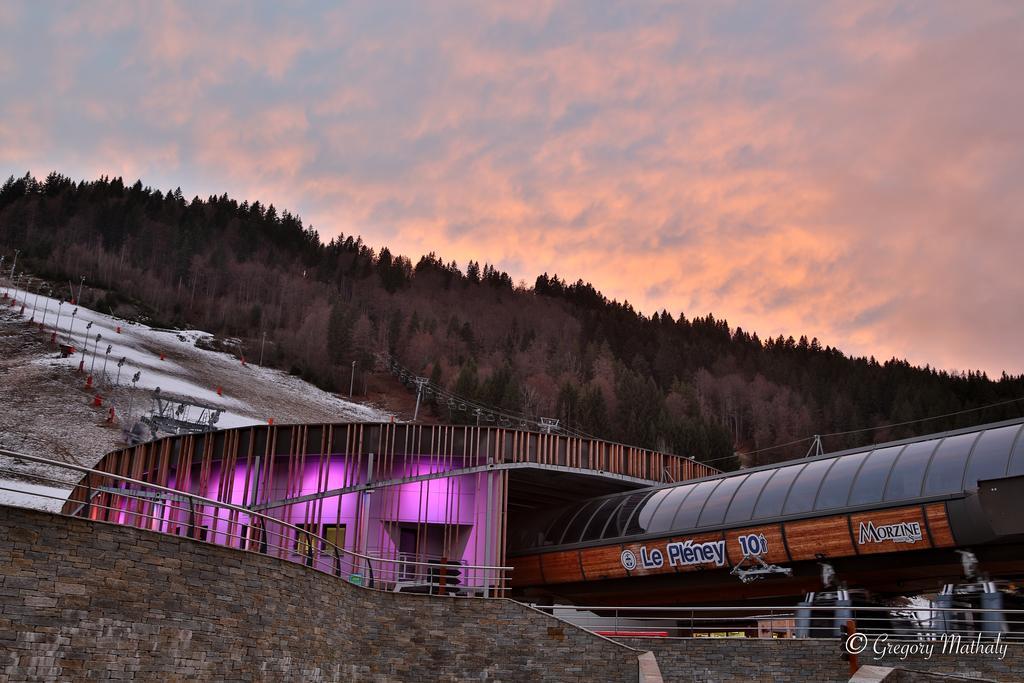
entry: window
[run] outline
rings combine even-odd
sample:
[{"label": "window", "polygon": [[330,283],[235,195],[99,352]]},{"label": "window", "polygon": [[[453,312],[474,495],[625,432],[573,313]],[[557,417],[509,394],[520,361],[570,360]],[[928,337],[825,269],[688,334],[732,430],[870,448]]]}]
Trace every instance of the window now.
[{"label": "window", "polygon": [[599,539],[609,518],[614,511],[622,502],[620,498],[613,499],[606,499],[599,509],[595,512],[583,533],[580,540],[584,542]]},{"label": "window", "polygon": [[598,532],[598,536],[592,537],[595,530],[595,523],[590,525],[585,533],[586,540],[592,540],[598,538],[616,537],[622,534],[626,518],[631,515],[638,503],[642,501],[646,494],[631,494],[633,495],[620,496],[610,503],[605,526]]},{"label": "window", "polygon": [[576,543],[580,541],[580,537],[591,517],[602,501],[590,501],[581,507],[578,512],[565,529],[560,541],[560,544]]},{"label": "window", "polygon": [[295,526],[300,530],[295,532],[295,536],[293,549],[296,554],[304,556],[311,556],[315,548],[314,541],[314,537],[317,531],[317,524],[299,524]]},{"label": "window", "polygon": [[886,501],[892,501],[920,497],[925,472],[932,455],[936,451],[937,440],[929,440],[910,444],[903,451],[894,465],[888,480],[884,497]]},{"label": "window", "polygon": [[775,470],[762,470],[750,474],[740,487],[729,506],[725,519],[725,523],[732,523],[746,521],[750,519],[756,502],[766,481],[774,474]]},{"label": "window", "polygon": [[605,534],[605,538],[616,536],[629,535],[642,532],[643,528],[639,526],[639,516],[656,494],[651,492],[646,494],[632,494],[616,514]]},{"label": "window", "polygon": [[723,480],[708,480],[699,484],[690,495],[680,504],[672,523],[672,529],[688,529],[695,526],[700,513],[708,499],[716,488],[720,486]]},{"label": "window", "polygon": [[820,510],[841,507],[846,505],[853,479],[868,454],[867,452],[861,452],[840,457],[826,475],[821,487],[814,508]]},{"label": "window", "polygon": [[968,465],[964,483],[967,488],[974,488],[979,480],[986,480],[1005,476],[1010,454],[1014,441],[1021,430],[1019,425],[984,431],[973,449]]},{"label": "window", "polygon": [[671,487],[658,490],[638,508],[636,515],[630,520],[628,529],[626,531],[627,534],[645,533],[650,529],[653,516],[663,501],[671,492],[675,491],[679,487]]},{"label": "window", "polygon": [[547,528],[544,534],[544,540],[543,545],[556,545],[561,542],[561,539],[568,525],[578,513],[581,505],[585,505],[585,503],[567,506],[559,515],[552,519],[551,523]]},{"label": "window", "polygon": [[968,456],[974,443],[978,437],[978,433],[969,433],[945,438],[941,441],[932,459],[928,469],[924,490],[925,495],[935,495],[960,492],[962,487],[964,472]]},{"label": "window", "polygon": [[340,549],[345,549],[346,531],[346,525],[342,524],[324,525],[322,534],[325,540],[332,545],[326,545],[325,551],[333,554],[335,546]]},{"label": "window", "polygon": [[793,482],[806,465],[797,465],[795,466],[787,466],[776,469],[774,475],[765,486],[756,505],[754,517],[759,518],[773,517],[781,514],[784,501]]},{"label": "window", "polygon": [[880,502],[888,475],[897,456],[902,450],[904,446],[895,446],[872,451],[861,468],[851,490],[849,505],[858,505],[862,504]]},{"label": "window", "polygon": [[828,471],[835,464],[836,458],[816,461],[808,463],[794,483],[789,493],[784,506],[784,514],[795,514],[807,512],[811,510],[823,479]]},{"label": "window", "polygon": [[705,526],[723,523],[725,513],[737,490],[746,479],[748,475],[732,476],[724,480],[721,485],[709,499],[705,505],[698,521],[698,526]]},{"label": "window", "polygon": [[672,522],[680,506],[700,485],[691,484],[674,487],[664,499],[655,513],[648,528],[648,532],[661,532],[674,529]]},{"label": "window", "polygon": [[1014,476],[1024,474],[1024,430],[1018,435],[1014,444],[1006,474],[1008,476]]}]

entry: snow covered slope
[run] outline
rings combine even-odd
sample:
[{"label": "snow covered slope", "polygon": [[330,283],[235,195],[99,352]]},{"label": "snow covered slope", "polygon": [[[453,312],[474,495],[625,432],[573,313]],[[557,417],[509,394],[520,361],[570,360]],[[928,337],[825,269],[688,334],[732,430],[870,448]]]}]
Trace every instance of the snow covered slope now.
[{"label": "snow covered slope", "polygon": [[[254,424],[326,421],[389,421],[392,416],[374,407],[349,401],[319,389],[301,379],[276,370],[246,364],[229,354],[198,348],[195,341],[212,336],[202,331],[163,330],[119,319],[80,306],[60,305],[58,300],[0,285],[0,296],[7,291],[9,299],[0,299],[0,448],[89,466],[121,443],[121,424],[128,425],[151,407],[151,391],[159,386],[162,395],[214,405],[224,410],[217,424],[220,429]],[[74,356],[60,358],[59,343],[76,347]],[[21,499],[11,492],[0,490],[0,503]],[[110,406],[114,407],[118,424],[106,424]],[[36,484],[61,486],[49,480],[36,479]],[[102,397],[102,407],[93,406],[96,393]],[[137,371],[140,379],[134,386],[131,380]],[[118,376],[118,360],[125,359]],[[18,304],[9,306],[12,293]],[[86,385],[90,373],[93,379],[91,388]],[[84,373],[77,372],[84,359]],[[12,486],[0,481],[0,489]]]},{"label": "snow covered slope", "polygon": [[[200,331],[163,330],[123,320],[78,306],[15,289],[16,300],[28,302],[22,318],[32,319],[50,333],[56,329],[58,342],[75,346],[76,355],[63,359],[55,352],[39,358],[34,362],[65,367],[69,371],[75,371],[84,359],[84,375],[93,375],[94,382],[101,394],[119,381],[120,386],[128,386],[135,371],[141,372],[137,389],[150,390],[159,387],[163,394],[192,399],[224,408],[218,427],[225,428],[264,423],[270,418],[280,422],[319,419],[366,421],[387,421],[390,416],[374,408],[342,399],[293,376],[275,370],[242,363],[231,355],[197,348],[196,341],[213,335]],[[117,364],[121,358],[126,359],[119,378]],[[223,396],[216,394],[217,386],[222,387]]]}]

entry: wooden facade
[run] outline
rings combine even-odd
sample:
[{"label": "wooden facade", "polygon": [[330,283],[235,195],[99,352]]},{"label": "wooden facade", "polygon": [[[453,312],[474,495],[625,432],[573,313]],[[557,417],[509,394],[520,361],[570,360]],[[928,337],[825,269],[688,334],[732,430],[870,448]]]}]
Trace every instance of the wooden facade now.
[{"label": "wooden facade", "polygon": [[[752,537],[763,539],[764,551],[756,554],[772,565],[825,560],[879,553],[906,553],[929,549],[950,548],[955,546],[944,503],[932,503],[790,521],[681,536],[673,536],[577,549],[531,554],[513,557],[513,586],[521,587],[717,570],[728,571],[744,558],[742,539]],[[672,548],[702,547],[721,543],[723,553],[718,557],[697,557],[697,561],[671,554]],[[894,530],[912,530],[905,537],[897,539],[892,536]],[[629,562],[624,556],[636,559],[636,568],[627,569]],[[912,532],[919,529],[919,537]]]}]

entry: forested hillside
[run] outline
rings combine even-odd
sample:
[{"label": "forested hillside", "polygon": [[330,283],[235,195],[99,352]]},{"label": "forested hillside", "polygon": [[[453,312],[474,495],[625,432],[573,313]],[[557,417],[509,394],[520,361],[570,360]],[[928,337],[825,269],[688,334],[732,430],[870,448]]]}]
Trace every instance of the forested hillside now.
[{"label": "forested hillside", "polygon": [[[325,244],[299,217],[258,202],[239,202],[225,195],[187,200],[179,189],[163,192],[116,178],[77,183],[54,172],[41,182],[28,175],[9,179],[0,190],[0,251],[21,250],[19,263],[54,282],[85,278],[107,292],[96,303],[103,311],[132,303],[158,324],[195,327],[241,340],[254,357],[265,334],[267,360],[329,389],[348,388],[352,360],[360,373],[370,371],[385,353],[451,392],[509,411],[555,417],[578,431],[629,443],[666,449],[729,468],[732,451],[746,452],[745,465],[804,454],[807,442],[763,451],[804,437],[914,420],[999,402],[1003,405],[939,420],[826,438],[827,450],[1023,414],[1024,377],[989,378],[980,373],[952,374],[895,360],[850,357],[814,338],[761,338],[707,314],[673,311],[646,316],[625,302],[609,301],[588,282],[566,283],[555,275],[541,274],[530,287],[487,264],[470,262],[463,268],[432,253],[413,262],[382,247],[374,249],[355,236],[338,236]],[[437,408],[441,419],[470,420],[471,415]]]}]

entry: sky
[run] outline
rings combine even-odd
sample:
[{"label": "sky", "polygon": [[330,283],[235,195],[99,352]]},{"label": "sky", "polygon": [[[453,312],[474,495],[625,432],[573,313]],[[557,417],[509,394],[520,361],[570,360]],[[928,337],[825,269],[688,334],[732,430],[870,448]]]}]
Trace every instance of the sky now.
[{"label": "sky", "polygon": [[902,2],[553,2],[507,2],[0,3],[0,175],[59,171],[76,179],[111,175],[200,197],[224,193],[298,213],[326,239],[343,232],[413,258],[433,250],[447,260],[491,262],[529,285],[542,271],[585,281],[646,313],[714,314],[761,336],[806,334],[855,355],[894,356],[945,369],[1024,373],[1024,77],[1024,3],[977,0]]}]

